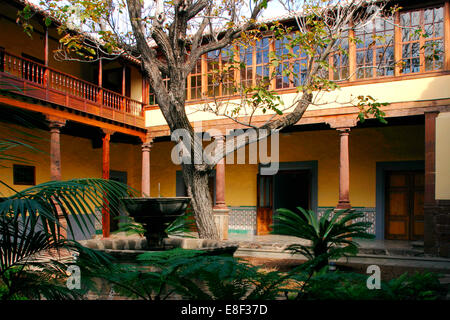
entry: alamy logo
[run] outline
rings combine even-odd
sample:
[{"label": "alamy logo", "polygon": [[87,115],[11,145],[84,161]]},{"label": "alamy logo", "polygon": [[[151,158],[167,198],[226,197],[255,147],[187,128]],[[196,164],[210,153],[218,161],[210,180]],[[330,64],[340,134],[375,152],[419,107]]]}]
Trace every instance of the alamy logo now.
[{"label": "alamy logo", "polygon": [[[209,164],[217,163],[218,158],[224,158],[225,164],[256,164],[261,163],[261,175],[272,175],[277,173],[279,168],[279,131],[262,129],[257,130],[252,128],[245,130],[241,129],[231,130],[225,137],[220,130],[210,129],[203,133],[201,126],[197,126],[193,129],[197,133],[192,138],[188,130],[182,129],[174,130],[171,136],[171,140],[177,143],[171,151],[171,158],[173,163],[177,165],[184,164],[200,164],[204,163]],[[203,141],[211,141],[214,136],[214,141],[204,147]],[[246,157],[246,146],[248,146],[248,160]],[[270,156],[268,151],[270,142]]]},{"label": "alamy logo", "polygon": [[81,289],[81,272],[79,267],[75,265],[70,265],[67,270],[67,273],[70,274],[66,282],[66,285],[69,290],[77,289]]},{"label": "alamy logo", "polygon": [[369,265],[367,269],[366,274],[371,274],[368,278],[366,284],[368,289],[370,290],[377,289],[381,289],[381,271],[379,266],[375,265]]}]

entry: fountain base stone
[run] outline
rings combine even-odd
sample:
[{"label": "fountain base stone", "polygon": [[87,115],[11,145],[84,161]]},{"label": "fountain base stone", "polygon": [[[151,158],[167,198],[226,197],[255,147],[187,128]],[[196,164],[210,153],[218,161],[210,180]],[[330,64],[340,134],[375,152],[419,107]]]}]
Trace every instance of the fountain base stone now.
[{"label": "fountain base stone", "polygon": [[[134,259],[140,254],[151,251],[147,245],[147,239],[140,237],[127,237],[123,238],[92,239],[80,241],[81,244],[89,248],[103,251],[110,254],[120,260],[130,260]],[[223,254],[232,256],[238,248],[238,246],[234,244],[229,244],[222,241],[192,238],[168,237],[170,238],[164,238],[162,244],[162,250],[167,250],[178,248],[189,249],[203,251],[205,255],[221,255]],[[161,247],[157,249],[160,251]]]}]

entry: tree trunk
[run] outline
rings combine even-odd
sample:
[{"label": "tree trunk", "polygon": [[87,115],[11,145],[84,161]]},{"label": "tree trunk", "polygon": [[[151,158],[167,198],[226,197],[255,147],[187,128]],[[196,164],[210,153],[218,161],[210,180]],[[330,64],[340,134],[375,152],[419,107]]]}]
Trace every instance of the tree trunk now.
[{"label": "tree trunk", "polygon": [[218,231],[214,219],[212,207],[212,201],[209,190],[208,182],[209,172],[197,171],[194,164],[182,164],[182,171],[188,195],[191,197],[191,205],[195,215],[196,223],[199,235],[200,238],[207,239],[220,240]]}]

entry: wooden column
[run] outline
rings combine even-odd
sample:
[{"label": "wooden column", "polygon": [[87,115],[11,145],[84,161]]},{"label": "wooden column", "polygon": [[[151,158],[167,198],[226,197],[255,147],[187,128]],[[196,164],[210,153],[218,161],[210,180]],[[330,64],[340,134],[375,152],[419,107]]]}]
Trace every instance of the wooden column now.
[{"label": "wooden column", "polygon": [[[103,144],[102,153],[102,179],[109,179],[110,175],[110,143],[111,135],[114,134],[114,131],[103,129],[105,134],[102,140]],[[108,208],[102,207],[102,233],[104,238],[110,237],[110,213]],[[103,201],[107,201],[106,199]]]},{"label": "wooden column", "polygon": [[439,113],[440,112],[425,112],[425,153],[424,200],[424,245],[426,252],[435,253],[436,242],[435,221],[434,213],[436,208],[435,191],[435,157],[436,135],[436,119]]},{"label": "wooden column", "polygon": [[61,181],[61,162],[60,141],[60,132],[61,128],[65,125],[65,120],[63,119],[52,117],[48,117],[50,130],[50,173],[52,181]]},{"label": "wooden column", "polygon": [[435,156],[436,134],[436,119],[439,113],[440,112],[425,112],[425,184],[424,203],[435,205]]},{"label": "wooden column", "polygon": [[124,63],[122,66],[122,82],[121,95],[123,96],[121,99],[121,110],[124,111],[130,111],[125,109],[127,109],[125,98],[123,98],[126,94],[126,66]]},{"label": "wooden column", "polygon": [[127,65],[123,64],[122,69],[122,85],[121,92],[122,96],[125,96],[126,94],[126,66]]},{"label": "wooden column", "polygon": [[141,190],[142,194],[142,197],[150,197],[150,153],[152,145],[152,138],[147,137],[144,142],[143,140],[142,149],[142,186]]},{"label": "wooden column", "polygon": [[[216,204],[213,208],[214,217],[216,226],[221,240],[227,240],[228,238],[229,214],[229,210],[226,204],[225,197],[225,158],[222,158],[216,165],[215,191],[216,199]],[[224,147],[224,139],[225,141],[223,134],[215,137],[217,144]]]},{"label": "wooden column", "polygon": [[144,75],[142,75],[142,96],[141,100],[143,104],[143,105],[147,105],[149,102],[149,84]]},{"label": "wooden column", "polygon": [[[52,181],[61,181],[61,163],[60,134],[61,128],[65,125],[66,121],[61,118],[47,116],[47,120],[49,121],[50,135],[50,177]],[[67,222],[63,215],[58,203],[54,201],[57,213],[57,218],[62,228],[58,227],[58,233],[61,238],[67,238]]]},{"label": "wooden column", "polygon": [[103,65],[101,57],[99,60],[98,79],[98,86],[100,87],[97,98],[97,102],[101,104],[103,104],[103,96],[102,83]]},{"label": "wooden column", "polygon": [[446,70],[450,70],[450,1],[447,0],[444,5],[444,43],[445,53],[444,57],[445,61],[445,68]]},{"label": "wooden column", "polygon": [[351,128],[347,127],[342,128],[336,128],[339,133],[340,141],[340,152],[339,175],[339,201],[336,209],[349,209],[351,208],[349,196],[349,180],[350,176],[349,169],[349,146],[348,142],[350,129]]},{"label": "wooden column", "polygon": [[[215,192],[216,196],[216,204],[213,209],[227,209],[226,203],[225,200],[225,159],[223,158],[217,163],[216,168],[216,177],[215,182],[216,188]],[[224,145],[224,136],[216,136],[215,139],[216,140],[218,144]]]},{"label": "wooden column", "polygon": [[44,42],[44,62],[45,66],[48,66],[49,59],[48,57],[49,49],[48,32],[48,27],[45,27]]},{"label": "wooden column", "polygon": [[49,40],[48,33],[48,27],[45,27],[44,42],[44,63],[46,68],[45,69],[43,77],[43,84],[46,88],[48,86],[49,82],[49,73],[48,69],[49,61],[49,43],[48,38]]},{"label": "wooden column", "polygon": [[[356,73],[357,69],[356,56],[356,42],[353,40],[349,40],[349,49],[348,53],[349,59],[349,72],[350,78],[349,80],[353,81],[357,79]],[[355,32],[353,28],[351,28],[348,33],[349,39],[355,39]],[[351,22],[351,26],[353,27],[353,22]]]},{"label": "wooden column", "polygon": [[395,22],[394,29],[394,59],[395,63],[394,70],[394,75],[396,76],[400,76],[401,74],[401,70],[402,52],[402,46],[401,42],[402,38],[402,31],[400,25],[400,13],[398,10],[394,15],[394,24]]}]

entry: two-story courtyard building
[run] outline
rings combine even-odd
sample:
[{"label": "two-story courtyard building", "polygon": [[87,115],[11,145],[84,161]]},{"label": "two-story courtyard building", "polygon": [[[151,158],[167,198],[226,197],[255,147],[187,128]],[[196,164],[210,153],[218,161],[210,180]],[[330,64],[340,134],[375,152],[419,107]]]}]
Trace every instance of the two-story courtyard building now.
[{"label": "two-story courtyard building", "polygon": [[[329,79],[339,81],[340,88],[321,97],[325,103],[310,106],[298,124],[279,133],[279,171],[272,175],[261,175],[261,163],[233,164],[222,162],[217,165],[210,184],[216,208],[229,208],[228,233],[265,234],[269,232],[273,216],[278,208],[294,208],[299,206],[321,212],[328,208],[351,208],[365,213],[365,220],[373,223],[371,231],[379,239],[424,240],[426,251],[450,257],[450,1],[406,2],[390,21],[377,21],[362,30],[353,30],[349,36],[361,39],[358,43],[347,42],[348,56],[330,55],[330,64],[336,68],[329,71]],[[89,63],[57,61],[51,53],[57,48],[59,36],[54,27],[46,28],[37,17],[32,38],[28,37],[16,22],[17,10],[24,6],[25,1],[1,1],[0,6],[0,81],[14,84],[24,91],[0,96],[0,104],[24,109],[48,120],[50,127],[35,131],[44,139],[39,143],[46,154],[36,154],[31,165],[16,164],[0,169],[1,178],[18,189],[52,179],[67,179],[79,177],[102,177],[120,180],[149,196],[184,196],[185,188],[180,167],[172,162],[171,153],[173,147],[168,126],[152,95],[149,87],[140,70],[140,61],[125,56],[116,60],[100,59]],[[201,59],[187,80],[186,105],[190,122],[204,132],[210,129],[220,130],[225,137],[234,129],[246,129],[242,125],[228,118],[204,111],[203,105],[214,99],[238,99],[225,82],[215,83],[210,74],[228,58],[225,51],[211,53]],[[258,81],[268,67],[270,51],[284,50],[280,40],[274,40],[269,36],[239,54],[246,67],[245,72],[234,71],[229,81]],[[362,123],[357,119],[359,108],[330,101],[359,95],[370,96],[389,105],[382,107],[387,125],[371,118]],[[296,93],[296,82],[281,74],[269,84],[287,103]],[[433,40],[441,49],[436,57],[427,60],[424,43]],[[419,27],[427,31],[428,37],[404,34],[401,27]],[[263,123],[273,115],[260,113],[254,116],[254,123]],[[372,44],[373,36],[388,36],[392,41]],[[286,61],[285,65],[295,68],[297,61]],[[386,52],[382,62],[378,59],[379,51]],[[283,23],[290,23],[290,18],[284,18]],[[1,135],[9,134],[0,128]]]}]

